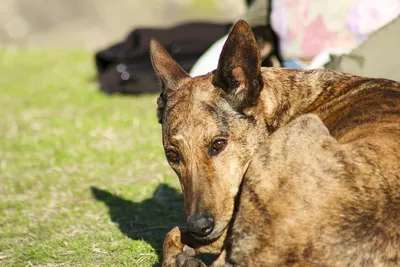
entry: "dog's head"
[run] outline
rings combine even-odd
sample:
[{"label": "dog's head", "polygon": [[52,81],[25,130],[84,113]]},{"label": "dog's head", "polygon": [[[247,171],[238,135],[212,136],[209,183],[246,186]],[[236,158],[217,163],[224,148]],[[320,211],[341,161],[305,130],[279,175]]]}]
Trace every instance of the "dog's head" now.
[{"label": "dog's head", "polygon": [[189,229],[194,237],[205,240],[209,240],[219,237],[224,231],[228,225],[233,213],[235,197],[239,190],[243,175],[256,148],[268,133],[255,114],[260,93],[263,87],[260,55],[255,38],[249,26],[243,21],[239,21],[234,27],[225,44],[219,60],[218,68],[213,72],[205,75],[192,78],[171,58],[163,47],[155,40],[150,41],[150,52],[154,70],[160,81],[162,91],[158,100],[158,117],[162,126],[163,144],[168,161],[179,177],[184,194],[186,217]]}]

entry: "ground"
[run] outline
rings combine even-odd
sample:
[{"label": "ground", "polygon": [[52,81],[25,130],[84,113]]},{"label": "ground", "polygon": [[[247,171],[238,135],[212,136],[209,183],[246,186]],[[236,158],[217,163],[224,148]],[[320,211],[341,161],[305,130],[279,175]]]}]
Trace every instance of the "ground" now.
[{"label": "ground", "polygon": [[86,52],[56,49],[30,49],[2,48],[0,52],[0,266],[151,266],[159,261],[162,241],[166,233],[175,225],[182,225],[184,221],[182,196],[176,176],[168,166],[163,153],[161,142],[161,128],[156,119],[156,95],[132,96],[109,96],[99,92],[96,82],[92,54]]}]

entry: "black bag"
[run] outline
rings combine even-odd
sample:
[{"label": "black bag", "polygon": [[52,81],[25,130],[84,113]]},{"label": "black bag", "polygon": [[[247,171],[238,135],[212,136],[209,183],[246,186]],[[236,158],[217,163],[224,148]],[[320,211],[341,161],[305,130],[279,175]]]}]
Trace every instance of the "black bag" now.
[{"label": "black bag", "polygon": [[153,71],[149,54],[149,42],[151,38],[156,38],[167,50],[170,54],[185,71],[189,71],[200,56],[217,40],[223,36],[228,32],[231,25],[227,24],[199,23],[189,23],[170,28],[145,28],[137,29],[130,33],[126,40],[96,53],[95,59],[101,90],[107,93],[130,93],[134,94],[159,92],[159,88],[158,81]]},{"label": "black bag", "polygon": [[[95,61],[101,90],[109,94],[114,93],[134,94],[159,92],[159,85],[151,64],[149,53],[149,42],[151,38],[155,38],[166,48],[168,52],[174,59],[185,71],[189,72],[192,67],[201,55],[217,40],[228,33],[232,24],[198,23],[189,23],[170,28],[145,28],[137,29],[130,33],[126,39],[122,42],[100,51],[95,54]],[[254,31],[258,40],[261,39],[275,47],[273,40],[264,40],[274,38],[274,33],[270,34],[271,28],[267,27],[259,27]],[[263,62],[263,66],[273,66],[269,59],[271,52]],[[274,47],[273,53],[280,55]]]}]

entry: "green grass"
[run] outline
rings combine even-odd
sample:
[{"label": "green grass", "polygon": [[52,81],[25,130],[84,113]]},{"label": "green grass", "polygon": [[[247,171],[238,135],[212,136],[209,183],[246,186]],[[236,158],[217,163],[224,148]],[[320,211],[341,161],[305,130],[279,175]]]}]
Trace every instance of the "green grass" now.
[{"label": "green grass", "polygon": [[156,118],[156,95],[134,96],[109,96],[99,92],[96,84],[92,54],[86,52],[49,49],[38,50],[4,49],[0,51],[0,266],[60,266],[151,266],[159,262],[163,238],[170,228],[183,222],[183,202],[177,179],[166,163],[161,146],[161,129]]}]

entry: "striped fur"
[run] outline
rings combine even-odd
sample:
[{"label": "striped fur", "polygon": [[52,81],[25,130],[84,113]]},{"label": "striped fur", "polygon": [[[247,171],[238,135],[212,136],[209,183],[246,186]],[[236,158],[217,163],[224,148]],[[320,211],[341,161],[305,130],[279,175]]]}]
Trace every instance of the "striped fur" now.
[{"label": "striped fur", "polygon": [[[184,252],[189,246],[199,252],[222,253],[214,265],[263,266],[289,265],[298,266],[394,266],[400,264],[400,208],[400,84],[391,80],[361,77],[327,70],[300,70],[260,67],[260,58],[254,37],[245,21],[239,21],[231,32],[221,54],[219,66],[216,71],[202,76],[191,78],[177,65],[157,41],[151,41],[150,50],[154,69],[160,80],[162,91],[158,100],[158,117],[162,125],[163,145],[167,154],[173,151],[179,160],[169,160],[170,165],[178,175],[185,198],[185,210],[187,218],[197,213],[206,213],[213,217],[214,227],[207,236],[194,238],[188,230],[175,228],[167,235],[164,244],[164,266],[182,266],[186,264],[203,264]],[[212,145],[217,140],[224,140],[227,144],[220,152],[212,153]],[[312,113],[318,116],[306,115]]]}]

